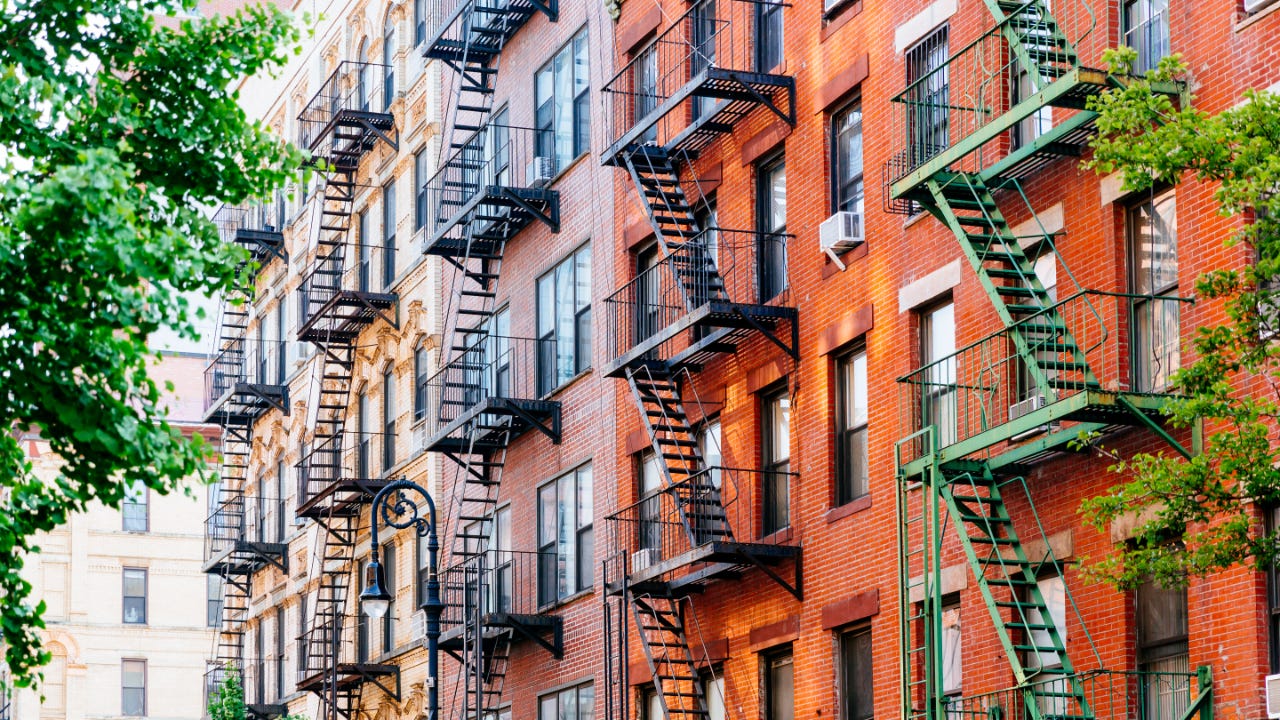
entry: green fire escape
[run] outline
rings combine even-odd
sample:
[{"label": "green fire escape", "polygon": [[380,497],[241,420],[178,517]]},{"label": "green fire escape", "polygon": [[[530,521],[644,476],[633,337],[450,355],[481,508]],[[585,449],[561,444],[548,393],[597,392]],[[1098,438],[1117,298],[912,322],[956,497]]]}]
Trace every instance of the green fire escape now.
[{"label": "green fire escape", "polygon": [[[1129,425],[1153,432],[1185,456],[1188,452],[1158,424],[1159,410],[1169,397],[1142,379],[1139,364],[1173,357],[1135,341],[1145,313],[1176,312],[1184,298],[1132,295],[1081,288],[1056,252],[1055,234],[1044,230],[1023,190],[1023,181],[1052,165],[1082,155],[1097,121],[1085,102],[1117,81],[1098,68],[1107,28],[1086,2],[984,0],[995,23],[943,62],[908,68],[907,87],[895,98],[902,149],[885,164],[886,209],[893,212],[927,211],[953,232],[1001,322],[1001,330],[900,378],[902,421],[910,434],[897,443],[902,707],[903,718],[1024,718],[1067,720],[1131,717],[1212,718],[1212,690],[1208,668],[1180,675],[1107,670],[1095,650],[1088,662],[1075,662],[1038,582],[1049,571],[1061,574],[1023,476],[1031,465],[1063,452],[1083,432],[1106,432]],[[949,695],[944,652],[947,630],[942,567],[945,550],[964,554],[1012,670],[1013,687],[980,695]],[[1050,290],[1035,273],[1037,255],[1050,252],[1068,277]],[[937,57],[948,55],[945,39],[932,48]],[[1086,629],[1075,650],[1093,646]],[[1076,608],[1067,592],[1066,610]]]}]

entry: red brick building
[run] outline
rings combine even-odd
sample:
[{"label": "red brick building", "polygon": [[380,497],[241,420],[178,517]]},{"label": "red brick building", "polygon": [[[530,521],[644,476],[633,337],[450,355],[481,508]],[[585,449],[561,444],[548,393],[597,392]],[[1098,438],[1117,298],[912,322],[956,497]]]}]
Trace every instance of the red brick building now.
[{"label": "red brick building", "polygon": [[1251,260],[1220,243],[1234,221],[1217,216],[1211,188],[1192,182],[1135,197],[1079,166],[1094,128],[1084,99],[1103,90],[1102,50],[1127,41],[1146,63],[1180,51],[1195,74],[1196,103],[1213,112],[1280,80],[1276,7],[1191,7],[1150,0],[1120,3],[921,0],[905,3],[627,0],[613,22],[595,4],[517,4],[492,13],[469,1],[429,36],[427,55],[446,62],[446,159],[427,189],[436,217],[425,248],[452,271],[441,372],[429,385],[440,419],[428,446],[445,454],[447,649],[444,705],[474,717],[610,718],[1030,717],[1263,717],[1263,676],[1277,669],[1270,625],[1277,590],[1263,573],[1240,568],[1171,591],[1149,585],[1129,594],[1085,580],[1079,567],[1125,541],[1130,528],[1091,529],[1076,514],[1080,501],[1116,483],[1106,459],[1067,447],[1081,429],[1099,431],[1117,452],[1191,449],[1191,433],[1162,437],[1159,412],[1170,370],[1188,359],[1185,341],[1198,326],[1221,319],[1220,307],[1186,301],[1201,270]]}]

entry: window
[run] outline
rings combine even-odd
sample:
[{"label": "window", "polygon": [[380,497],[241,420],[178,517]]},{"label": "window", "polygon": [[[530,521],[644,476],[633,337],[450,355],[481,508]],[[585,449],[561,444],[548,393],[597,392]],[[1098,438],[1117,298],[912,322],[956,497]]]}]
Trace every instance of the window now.
[{"label": "window", "polygon": [[206,625],[212,628],[220,627],[221,621],[222,594],[223,590],[222,580],[220,576],[211,573],[206,576],[207,584]]},{"label": "window", "polygon": [[956,377],[954,304],[949,301],[920,313],[920,352],[923,380],[922,426],[935,425],[935,441],[940,449],[956,442]]},{"label": "window", "polygon": [[253,654],[248,664],[251,670],[250,674],[246,678],[245,697],[258,704],[266,704],[266,684],[265,679],[267,664],[267,660],[265,652],[266,618],[264,613],[253,628]]},{"label": "window", "polygon": [[538,488],[539,605],[544,605],[567,597],[590,587],[593,581],[593,517],[592,470],[590,465],[586,465]]},{"label": "window", "polygon": [[595,717],[594,700],[594,686],[589,683],[565,689],[555,693],[544,695],[539,698],[538,720],[591,720]]},{"label": "window", "polygon": [[639,509],[640,523],[640,533],[639,542],[641,550],[654,550],[661,557],[663,518],[662,514],[663,504],[662,490],[665,484],[662,469],[654,452],[650,450],[641,454],[638,459],[640,478],[639,486],[641,502]]},{"label": "window", "polygon": [[717,418],[706,422],[696,431],[698,447],[713,486],[716,490],[721,488],[723,459],[721,439],[721,421]]},{"label": "window", "polygon": [[794,669],[791,648],[787,648],[765,656],[764,663],[766,673],[765,682],[765,720],[794,720]]},{"label": "window", "polygon": [[396,272],[396,220],[395,181],[393,180],[382,187],[383,227],[382,289],[386,290],[394,283]]},{"label": "window", "polygon": [[274,502],[275,522],[273,523],[275,535],[274,542],[284,543],[286,536],[286,526],[288,514],[286,507],[287,488],[286,467],[284,460],[279,458],[276,467],[276,495]]},{"label": "window", "polygon": [[371,290],[372,271],[373,237],[371,232],[368,209],[359,212],[357,217],[358,245],[359,256],[358,261],[358,291],[367,292]]},{"label": "window", "polygon": [[590,367],[591,333],[590,282],[590,248],[585,246],[537,280],[538,374],[538,390],[540,395],[545,395]]},{"label": "window", "polygon": [[[40,706],[40,717],[52,720],[63,720],[66,716],[67,655],[65,650],[59,643],[50,643],[48,649],[51,654],[49,662],[43,669],[43,679],[40,687],[43,700]],[[0,705],[13,701],[11,696],[0,700]],[[4,687],[4,692],[12,692],[12,687]]]},{"label": "window", "polygon": [[836,359],[837,384],[836,467],[835,501],[837,505],[842,505],[867,494],[869,489],[867,426],[868,422],[867,391],[867,368],[866,353],[864,349],[859,349]]},{"label": "window", "polygon": [[[632,123],[639,124],[644,120],[656,109],[659,102],[658,93],[658,47],[656,43],[651,43],[634,58],[631,65],[632,81],[634,96]],[[657,141],[657,123],[653,123],[645,132],[641,140],[648,142]]]},{"label": "window", "polygon": [[949,56],[947,27],[943,26],[906,51],[906,105],[914,109],[908,116],[908,137],[910,141],[907,160],[908,167],[916,167],[946,148],[948,144],[949,81],[946,62]]},{"label": "window", "polygon": [[138,568],[124,568],[122,572],[123,620],[124,624],[147,624],[147,570]]},{"label": "window", "polygon": [[[1038,608],[1029,608],[1025,619],[1032,627],[1028,634],[1029,645],[1039,648],[1054,648],[1055,644],[1051,633],[1043,627],[1051,623],[1064,648],[1066,643],[1066,595],[1064,578],[1059,573],[1037,579],[1036,588],[1047,608],[1049,617],[1047,622]],[[1031,672],[1060,668],[1063,664],[1061,655],[1056,650],[1034,650],[1025,653],[1024,666]],[[1037,702],[1043,717],[1061,717],[1069,714],[1069,697],[1065,694],[1061,697],[1050,695],[1037,695]],[[1071,689],[1067,680],[1054,680],[1053,685],[1058,687],[1045,687],[1046,690],[1070,693]]]},{"label": "window", "polygon": [[284,682],[285,672],[284,666],[286,653],[285,626],[285,615],[283,606],[277,606],[274,613],[275,653],[274,686],[274,697],[278,699],[283,698],[285,694]]},{"label": "window", "polygon": [[942,617],[942,683],[944,695],[958,695],[962,692],[963,679],[961,610],[958,598],[944,599],[941,609]]},{"label": "window", "polygon": [[430,376],[430,365],[427,348],[420,345],[415,351],[414,360],[415,373],[414,418],[415,422],[422,420],[426,417],[428,398],[428,383]]},{"label": "window", "polygon": [[146,716],[146,660],[121,660],[122,684],[121,714],[127,716]]},{"label": "window", "polygon": [[382,469],[385,474],[396,464],[396,409],[395,405],[396,383],[394,368],[390,368],[383,374],[383,409],[382,418],[383,422],[382,443]]},{"label": "window", "polygon": [[383,51],[382,56],[383,66],[383,110],[388,109],[393,101],[395,93],[395,77],[394,69],[396,45],[394,21],[389,11],[384,22]]},{"label": "window", "polygon": [[763,523],[762,534],[767,535],[789,526],[789,514],[790,400],[788,390],[784,387],[764,395],[761,402],[762,412],[761,434],[762,438],[762,459]]},{"label": "window", "polygon": [[585,30],[558,51],[552,59],[538,71],[535,77],[535,95],[536,155],[543,157],[554,157],[556,172],[563,170],[575,158],[588,150],[590,113],[589,115],[587,36]]},{"label": "window", "polygon": [[[485,553],[484,577],[471,576],[467,581],[470,594],[486,612],[510,612],[513,606],[514,559],[512,553],[512,509],[507,505],[483,520],[476,520],[465,525],[460,536],[464,538],[468,552]],[[476,587],[482,579],[484,585]]]},{"label": "window", "polygon": [[[1046,248],[1033,264],[1033,274],[1045,290],[1051,302],[1056,302],[1056,288],[1057,270],[1056,253],[1050,248]],[[1037,386],[1030,367],[1023,358],[1018,358],[1019,374],[1018,401],[1028,401],[1034,397],[1039,398],[1043,395]],[[1058,358],[1056,353],[1049,351],[1038,351],[1036,355],[1046,360],[1045,367],[1040,372],[1050,379],[1055,378],[1058,372],[1051,367]],[[1034,401],[1037,407],[1044,404],[1049,398]]]},{"label": "window", "polygon": [[726,720],[725,685],[723,670],[713,670],[709,673],[704,673],[701,678],[702,689],[708,711],[707,720]]},{"label": "window", "polygon": [[[1137,643],[1137,668],[1140,672],[1157,673],[1189,673],[1187,592],[1184,587],[1166,588],[1149,579],[1138,587],[1135,596],[1135,612]],[[1150,720],[1172,720],[1182,717],[1190,701],[1189,681],[1185,676],[1151,675],[1146,677],[1143,692],[1146,713],[1144,717]]]},{"label": "window", "polygon": [[1128,0],[1123,7],[1123,23],[1124,43],[1138,52],[1133,71],[1141,74],[1153,69],[1158,65],[1159,60],[1170,54],[1169,19],[1169,7],[1168,0]]},{"label": "window", "polygon": [[[1274,561],[1265,568],[1267,584],[1267,623],[1268,629],[1270,674],[1280,673],[1280,561]],[[1280,530],[1280,504],[1274,504],[1263,510],[1267,535],[1274,538]]]},{"label": "window", "polygon": [[122,530],[129,532],[147,532],[149,528],[149,490],[141,480],[134,480],[126,483],[123,501],[121,506],[122,518]]},{"label": "window", "polygon": [[[716,65],[716,42],[721,27],[717,22],[717,2],[697,2],[690,11],[690,28],[692,53],[689,59],[691,78]],[[692,119],[696,120],[706,116],[716,107],[717,99],[696,94],[691,100],[692,106]]]},{"label": "window", "polygon": [[[1012,147],[1016,149],[1028,144],[1049,131],[1052,127],[1052,106],[1045,105],[1039,108],[1013,126],[1011,137]],[[1012,77],[1010,91],[1010,107],[1014,106],[1033,95],[1037,91],[1032,74],[1020,61],[1012,60]]]},{"label": "window", "polygon": [[[358,107],[361,111],[369,111],[369,94],[371,87],[371,83],[369,75],[368,54],[367,40],[362,40],[358,48],[357,58],[360,63],[356,78]],[[340,96],[335,95],[335,102]]]},{"label": "window", "polygon": [[1134,361],[1134,382],[1137,390],[1143,392],[1159,392],[1168,388],[1171,375],[1180,366],[1179,327],[1179,304],[1175,299],[1178,293],[1178,278],[1176,198],[1172,189],[1128,209],[1127,223],[1131,262],[1131,287],[1134,294],[1148,297],[1133,302]]},{"label": "window", "polygon": [[414,155],[414,182],[415,194],[414,217],[414,228],[415,232],[421,229],[426,225],[428,212],[428,195],[426,185],[428,178],[428,152],[424,149]]},{"label": "window", "polygon": [[414,43],[415,47],[425,42],[426,38],[428,9],[427,11],[427,0],[414,0],[413,4],[414,36]]},{"label": "window", "polygon": [[307,666],[307,639],[308,617],[307,613],[308,601],[308,597],[306,593],[299,593],[298,611],[297,640],[295,668],[301,670]]},{"label": "window", "polygon": [[855,103],[833,116],[832,125],[834,210],[855,213],[861,218],[864,210],[862,113],[860,103]]},{"label": "window", "polygon": [[870,720],[874,718],[873,707],[873,687],[871,627],[862,627],[841,633],[838,637],[839,649],[839,679],[840,705],[842,712],[841,720]]},{"label": "window", "polygon": [[358,429],[356,458],[357,466],[356,470],[358,478],[365,479],[370,478],[371,433],[370,424],[370,411],[367,393],[362,390],[357,398],[357,425]]},{"label": "window", "polygon": [[787,260],[785,239],[787,220],[786,171],[784,158],[777,158],[760,166],[757,173],[757,207],[759,295],[762,302],[773,299],[787,287]]},{"label": "window", "polygon": [[762,0],[756,4],[755,49],[756,71],[761,72],[768,72],[776,68],[783,61],[783,3],[778,0]]}]

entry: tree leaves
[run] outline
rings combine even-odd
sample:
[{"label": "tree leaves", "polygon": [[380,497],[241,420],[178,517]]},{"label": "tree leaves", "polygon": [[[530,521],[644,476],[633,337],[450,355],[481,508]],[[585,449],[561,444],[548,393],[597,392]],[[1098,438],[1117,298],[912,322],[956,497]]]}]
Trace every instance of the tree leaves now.
[{"label": "tree leaves", "polygon": [[1093,142],[1094,156],[1083,165],[1101,172],[1123,171],[1126,190],[1144,190],[1155,184],[1193,180],[1213,185],[1221,214],[1244,221],[1222,238],[1223,244],[1253,250],[1254,265],[1208,269],[1196,282],[1196,296],[1222,310],[1227,322],[1198,328],[1191,342],[1195,359],[1174,375],[1174,384],[1182,396],[1165,409],[1171,425],[1184,428],[1203,421],[1207,437],[1204,453],[1189,460],[1148,454],[1118,461],[1110,468],[1127,479],[1106,495],[1086,500],[1080,509],[1087,521],[1101,530],[1125,515],[1140,517],[1134,540],[1092,568],[1094,573],[1127,588],[1150,576],[1169,585],[1239,564],[1267,565],[1280,559],[1275,528],[1259,528],[1256,509],[1280,502],[1280,444],[1276,440],[1280,393],[1280,295],[1280,146],[1280,96],[1248,90],[1243,103],[1214,116],[1157,90],[1191,80],[1179,56],[1167,57],[1141,80],[1127,77],[1133,51],[1126,48],[1110,52],[1111,68],[1121,85],[1091,101],[1100,132]]},{"label": "tree leaves", "polygon": [[51,483],[36,478],[14,434],[0,435],[0,592],[4,605],[0,635],[15,682],[28,686],[46,657],[38,645],[43,609],[21,575],[23,555],[34,551],[33,535],[51,530],[95,501],[117,508],[125,495],[121,478],[138,478],[159,494],[171,492],[190,478],[210,479],[211,453],[198,435],[190,439],[164,420],[161,392],[147,372],[157,357],[146,345],[150,335],[165,326],[190,339],[196,334],[183,293],[219,294],[237,282],[246,253],[222,243],[202,208],[269,196],[297,174],[302,154],[243,113],[235,91],[240,78],[280,68],[299,34],[290,18],[272,6],[248,8],[228,17],[157,23],[158,12],[195,9],[191,0],[29,0],[9,4],[0,26],[0,204],[0,418],[17,432],[37,432],[65,462]]}]

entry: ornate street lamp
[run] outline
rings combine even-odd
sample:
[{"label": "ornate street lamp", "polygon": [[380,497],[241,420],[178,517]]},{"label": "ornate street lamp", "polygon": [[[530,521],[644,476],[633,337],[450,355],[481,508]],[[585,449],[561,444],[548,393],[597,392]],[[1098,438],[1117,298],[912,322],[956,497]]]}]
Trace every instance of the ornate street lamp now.
[{"label": "ornate street lamp", "polygon": [[[438,574],[438,557],[439,545],[436,526],[436,508],[430,495],[420,486],[406,479],[399,479],[388,484],[375,495],[371,507],[371,557],[365,586],[359,597],[362,610],[368,616],[375,619],[385,617],[390,605],[391,597],[383,583],[382,569],[379,562],[380,546],[378,538],[379,516],[386,525],[398,529],[413,527],[417,536],[427,538],[428,562],[428,577],[426,583],[426,597],[421,607],[425,611],[428,658],[428,709],[427,720],[438,720],[438,644],[440,633],[440,620],[443,609]],[[410,490],[425,499],[428,513],[426,518],[421,516],[417,503],[410,498]]]}]

